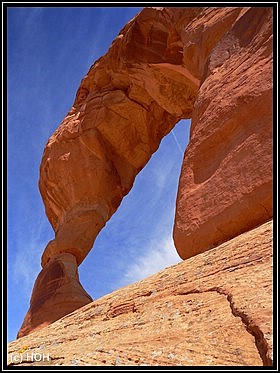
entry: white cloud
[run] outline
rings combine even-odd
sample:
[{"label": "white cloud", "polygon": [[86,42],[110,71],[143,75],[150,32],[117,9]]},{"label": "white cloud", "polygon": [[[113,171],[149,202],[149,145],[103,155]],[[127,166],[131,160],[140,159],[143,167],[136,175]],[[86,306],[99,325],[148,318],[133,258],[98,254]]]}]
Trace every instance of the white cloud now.
[{"label": "white cloud", "polygon": [[8,263],[9,270],[11,275],[10,280],[12,279],[13,283],[20,289],[22,300],[29,300],[35,280],[41,269],[41,256],[47,243],[46,229],[48,224],[46,219],[41,215],[37,223],[37,229],[30,229],[30,234],[27,239],[26,232],[19,230],[15,241],[16,249],[14,251],[13,260],[10,259]]},{"label": "white cloud", "polygon": [[26,299],[30,298],[35,279],[41,269],[40,266],[40,252],[42,249],[42,245],[38,245],[39,242],[29,243],[28,247],[23,245],[21,250],[17,252],[13,261],[11,265],[11,269],[13,276],[14,282],[20,290],[22,297]]},{"label": "white cloud", "polygon": [[154,239],[150,241],[149,245],[143,250],[144,253],[135,259],[135,262],[130,265],[121,281],[120,287],[140,280],[154,274],[167,267],[175,264],[181,261],[180,257],[178,255],[174,246],[172,238],[169,235],[159,240]]},{"label": "white cloud", "polygon": [[174,166],[174,160],[172,159],[161,163],[161,167],[155,167],[152,169],[153,181],[154,181],[157,188],[157,194],[159,198],[162,192],[164,188],[166,188],[168,182],[170,182],[169,178],[172,173],[172,170]]}]

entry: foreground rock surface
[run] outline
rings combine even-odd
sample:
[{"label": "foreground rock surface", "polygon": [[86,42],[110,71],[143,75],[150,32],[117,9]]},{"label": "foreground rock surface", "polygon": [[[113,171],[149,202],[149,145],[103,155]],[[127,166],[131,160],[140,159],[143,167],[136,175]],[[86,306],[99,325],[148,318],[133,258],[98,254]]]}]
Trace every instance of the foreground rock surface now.
[{"label": "foreground rock surface", "polygon": [[[117,365],[138,366],[143,365],[158,366],[252,366],[271,365],[272,353],[272,303],[272,222],[268,222],[255,229],[241,235],[219,246],[162,271],[146,279],[118,290],[95,301],[72,313],[43,329],[9,343],[8,364],[31,365],[69,365],[112,366]],[[29,362],[24,357],[32,353],[49,354],[50,360]],[[24,350],[22,364],[11,359]]]}]

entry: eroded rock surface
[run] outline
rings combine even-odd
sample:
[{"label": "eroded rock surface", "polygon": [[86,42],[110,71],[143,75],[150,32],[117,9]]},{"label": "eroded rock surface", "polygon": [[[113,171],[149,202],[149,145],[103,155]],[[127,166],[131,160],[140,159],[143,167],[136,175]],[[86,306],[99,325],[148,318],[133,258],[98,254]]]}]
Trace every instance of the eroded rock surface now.
[{"label": "eroded rock surface", "polygon": [[107,54],[94,63],[79,87],[74,105],[46,146],[41,166],[40,189],[48,217],[56,233],[55,239],[47,246],[42,259],[43,266],[54,254],[61,252],[72,252],[80,264],[91,248],[97,234],[118,207],[123,197],[131,188],[136,175],[145,165],[163,138],[180,118],[192,118],[191,139],[185,157],[179,186],[174,235],[176,248],[183,259],[216,245],[271,218],[272,214],[271,192],[272,126],[272,47],[271,8],[233,8],[147,8],[126,25],[112,44]]},{"label": "eroded rock surface", "polygon": [[179,183],[174,231],[174,240],[176,248],[182,258],[187,258],[212,247],[260,224],[272,217],[272,22],[270,9],[252,8],[242,12],[229,31],[220,40],[209,55],[193,110],[190,140],[186,150]]},{"label": "eroded rock surface", "polygon": [[[186,151],[180,179],[174,228],[175,245],[181,258],[187,258],[211,248],[271,218],[271,161],[272,157],[271,136],[271,67],[272,51],[271,8],[190,8],[146,8],[122,29],[106,54],[94,63],[80,85],[72,108],[46,145],[41,164],[39,184],[47,215],[55,232],[55,237],[47,246],[42,256],[43,271],[58,256],[67,252],[75,257],[78,265],[83,261],[91,248],[98,233],[110,218],[132,186],[136,176],[157,149],[162,139],[181,118],[192,118],[191,139]],[[51,322],[42,305],[42,309],[33,307],[34,299],[44,299],[44,287],[35,287],[29,311],[19,336],[35,328],[35,324],[27,325],[30,320],[35,320],[41,326]]]},{"label": "eroded rock surface", "polygon": [[92,299],[83,288],[79,281],[78,270],[76,259],[72,254],[64,253],[57,256],[46,265],[39,274],[36,280],[33,290],[30,302],[30,306],[17,337],[21,337],[45,326],[53,322],[92,301]]},{"label": "eroded rock surface", "polygon": [[[42,329],[9,344],[8,364],[12,364],[16,359],[12,360],[24,347],[23,362],[18,366],[29,365],[115,366],[113,365],[136,366],[146,365],[155,366],[253,366],[272,365],[272,223],[268,222],[213,249],[197,255],[162,271],[146,279],[120,289],[85,306],[71,314]],[[30,357],[34,353],[41,354],[43,361],[26,361],[27,352]]]}]

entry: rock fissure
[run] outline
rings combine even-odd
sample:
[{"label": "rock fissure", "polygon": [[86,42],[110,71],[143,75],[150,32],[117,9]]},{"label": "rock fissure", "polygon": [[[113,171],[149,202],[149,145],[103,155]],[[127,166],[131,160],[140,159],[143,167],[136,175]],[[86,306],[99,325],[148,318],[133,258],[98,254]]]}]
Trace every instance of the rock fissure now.
[{"label": "rock fissure", "polygon": [[[258,361],[260,356],[264,365],[271,365],[269,338],[271,320],[264,325],[260,323],[262,309],[266,307],[265,321],[269,314],[268,295],[263,289],[271,281],[260,272],[270,265],[264,258],[270,247],[262,238],[268,234],[262,231],[261,245],[250,233],[247,239],[255,245],[246,259],[236,253],[248,250],[240,235],[272,219],[272,8],[244,7],[222,8],[193,7],[179,8],[145,8],[124,27],[105,55],[93,64],[78,89],[72,108],[47,143],[41,162],[39,186],[47,216],[54,230],[55,238],[48,243],[42,256],[42,270],[35,283],[28,311],[18,334],[22,337],[60,319],[62,323],[69,322],[75,314],[62,318],[90,302],[91,298],[83,289],[79,281],[77,269],[91,249],[98,234],[118,208],[123,198],[132,188],[135,178],[158,148],[163,138],[181,118],[192,118],[190,140],[184,155],[178,187],[173,235],[176,250],[182,259],[189,259],[196,269],[190,294],[215,291],[227,298],[233,315],[240,318],[247,331],[254,336],[258,354],[249,349],[244,361]],[[122,322],[122,314],[142,317],[141,307],[152,300],[141,294],[128,296],[120,291],[120,299],[104,308],[106,324]],[[152,301],[157,302],[155,313],[165,312],[159,298],[170,292],[175,295],[188,286],[189,277],[185,274],[171,284],[168,275],[160,274],[160,284],[147,295],[156,294]],[[236,307],[236,295],[248,271],[253,276],[243,291],[251,292],[249,303],[254,299],[267,299],[258,303],[258,310],[252,307]],[[179,314],[159,319],[164,323],[176,325]],[[214,282],[221,277],[240,279],[229,287],[228,281]],[[237,241],[235,254],[230,250],[225,258],[224,252]],[[231,290],[230,294],[225,290],[212,284],[226,284]],[[228,362],[232,357],[225,354],[224,361]],[[220,356],[213,354],[217,365]],[[248,332],[243,339],[249,342]],[[88,324],[96,322],[94,316]],[[220,254],[223,259],[217,262]]]},{"label": "rock fissure", "polygon": [[215,292],[226,297],[230,307],[232,315],[240,318],[247,332],[251,334],[254,338],[256,347],[261,358],[264,366],[272,366],[272,361],[268,353],[268,345],[263,333],[258,325],[252,320],[250,318],[247,314],[236,307],[234,303],[233,295],[228,291],[224,289],[216,287],[206,289],[195,289],[190,291],[174,293],[174,295],[181,295],[200,294],[210,292]]},{"label": "rock fissure", "polygon": [[232,313],[235,317],[239,317],[242,321],[247,331],[254,336],[255,340],[256,347],[263,362],[264,367],[265,366],[272,366],[272,360],[269,356],[268,351],[268,345],[263,333],[258,325],[252,320],[250,318],[247,314],[236,307],[235,307],[232,294],[228,294],[227,296],[227,300],[229,301],[232,312]]},{"label": "rock fissure", "polygon": [[[123,365],[191,365],[254,366],[271,365],[271,335],[269,306],[272,278],[267,276],[272,267],[270,261],[254,261],[254,265],[244,268],[244,271],[222,271],[214,276],[205,276],[202,280],[196,270],[204,263],[204,273],[210,272],[213,266],[219,266],[219,262],[227,262],[227,267],[234,266],[242,251],[243,257],[254,258],[256,253],[266,255],[261,246],[272,240],[271,221],[214,249],[166,269],[146,279],[113,292],[64,317],[45,328],[10,343],[9,352],[14,353],[26,345],[29,352],[43,350],[49,352],[51,356],[63,356],[62,365],[72,365],[74,357],[81,361],[79,365],[112,365],[115,361],[114,356],[109,354],[111,350],[122,358],[117,362]],[[99,353],[92,355],[93,351],[102,347],[102,351],[108,351],[107,358],[103,359]],[[256,349],[255,336],[264,339]],[[258,321],[258,330],[254,329],[253,320]],[[115,314],[122,311],[122,302],[125,306],[124,313]],[[264,360],[267,350],[268,360]],[[54,366],[57,361],[49,364]]]}]

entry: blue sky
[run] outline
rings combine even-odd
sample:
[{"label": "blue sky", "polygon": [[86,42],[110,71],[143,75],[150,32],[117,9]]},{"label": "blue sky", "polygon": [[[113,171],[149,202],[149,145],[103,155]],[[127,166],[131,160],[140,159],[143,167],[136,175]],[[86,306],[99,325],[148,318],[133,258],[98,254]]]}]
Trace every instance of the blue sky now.
[{"label": "blue sky", "polygon": [[[72,106],[80,82],[94,61],[104,54],[120,30],[142,8],[96,8],[9,7],[8,12],[8,270],[8,341],[14,340],[28,308],[33,284],[40,270],[40,259],[46,244],[55,236],[45,215],[43,203],[38,189],[39,169],[44,147],[49,137],[54,131]],[[188,141],[190,121],[181,121],[168,136],[164,138],[158,151],[152,157],[148,164],[137,177],[132,190],[124,199],[120,207],[97,238],[93,249],[79,268],[80,280],[84,287],[94,299],[98,298],[118,288],[148,276],[166,267],[180,261],[172,242],[172,231],[178,182],[184,150]]]}]

